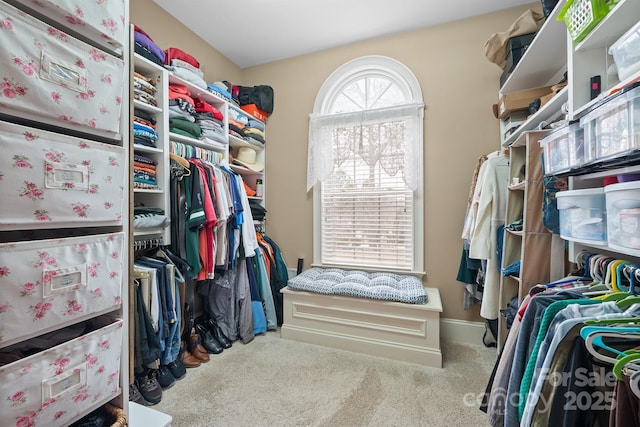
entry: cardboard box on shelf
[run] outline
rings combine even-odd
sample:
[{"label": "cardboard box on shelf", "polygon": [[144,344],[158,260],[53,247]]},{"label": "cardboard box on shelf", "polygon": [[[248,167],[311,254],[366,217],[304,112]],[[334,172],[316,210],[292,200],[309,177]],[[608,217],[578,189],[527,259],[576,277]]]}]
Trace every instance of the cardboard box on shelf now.
[{"label": "cardboard box on shelf", "polygon": [[512,111],[523,110],[528,109],[530,103],[536,99],[552,93],[552,87],[549,86],[502,94],[497,104],[493,105],[494,116],[499,119],[503,119],[509,116]]},{"label": "cardboard box on shelf", "polygon": [[540,98],[541,103],[540,108],[541,108],[553,98],[556,94],[557,93],[553,92],[541,97]]}]

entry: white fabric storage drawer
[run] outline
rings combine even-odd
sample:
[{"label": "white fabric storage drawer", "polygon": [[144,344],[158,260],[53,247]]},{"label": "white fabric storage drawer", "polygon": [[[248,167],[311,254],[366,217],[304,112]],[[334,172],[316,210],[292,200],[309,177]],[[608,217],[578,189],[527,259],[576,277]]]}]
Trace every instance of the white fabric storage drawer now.
[{"label": "white fabric storage drawer", "polygon": [[3,66],[0,75],[0,109],[1,113],[118,139],[123,91],[124,65],[123,61],[64,33],[3,2],[0,7],[0,62]]},{"label": "white fabric storage drawer", "polygon": [[123,233],[116,233],[59,239],[6,243],[0,244],[0,346],[8,345],[28,337],[33,336],[92,317],[98,314],[117,309],[121,305],[123,269]]},{"label": "white fabric storage drawer", "polygon": [[122,334],[123,320],[100,319],[101,323],[97,323],[92,331],[64,343],[0,367],[0,425],[5,426],[44,426],[51,427],[66,426],[95,407],[117,396],[120,392],[120,361],[122,345]]},{"label": "white fabric storage drawer", "polygon": [[126,161],[124,147],[90,141],[4,122],[0,122],[0,145],[2,152],[0,159],[0,192],[3,196],[3,201],[0,205],[0,229],[38,228],[122,225],[125,170]]},{"label": "white fabric storage drawer", "polygon": [[9,0],[10,3],[23,5],[36,12],[75,32],[81,36],[90,39],[119,54],[122,52],[122,45],[125,38],[124,28],[125,4],[124,0],[99,0],[89,1],[67,0]]}]

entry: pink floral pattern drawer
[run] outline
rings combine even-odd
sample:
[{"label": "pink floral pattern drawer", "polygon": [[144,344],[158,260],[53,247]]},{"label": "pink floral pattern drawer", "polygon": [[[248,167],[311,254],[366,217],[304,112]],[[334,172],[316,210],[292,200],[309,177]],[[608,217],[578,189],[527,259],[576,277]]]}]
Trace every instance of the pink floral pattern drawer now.
[{"label": "pink floral pattern drawer", "polygon": [[0,159],[0,192],[4,199],[0,206],[0,229],[41,228],[116,225],[122,224],[125,171],[126,162],[124,147],[90,141],[4,122],[0,122],[0,145],[2,152]]},{"label": "pink floral pattern drawer", "polygon": [[123,233],[98,235],[0,244],[0,346],[5,346],[30,337],[81,321],[99,314],[117,309],[121,304],[123,272]]},{"label": "pink floral pattern drawer", "polygon": [[63,26],[89,39],[94,40],[117,53],[121,53],[123,41],[125,37],[124,27],[126,5],[124,0],[86,0],[82,1],[74,0],[12,0],[46,16]]},{"label": "pink floral pattern drawer", "polygon": [[120,357],[122,346],[123,321],[110,319],[108,324],[77,338],[4,366],[0,367],[0,422],[1,426],[32,427],[40,426],[55,427],[68,425],[80,416],[85,414],[92,408],[105,402],[118,395],[120,391]]},{"label": "pink floral pattern drawer", "polygon": [[124,64],[122,60],[108,54],[34,18],[3,2],[0,5],[0,51],[0,112],[7,114],[118,139],[119,137],[123,90]]}]

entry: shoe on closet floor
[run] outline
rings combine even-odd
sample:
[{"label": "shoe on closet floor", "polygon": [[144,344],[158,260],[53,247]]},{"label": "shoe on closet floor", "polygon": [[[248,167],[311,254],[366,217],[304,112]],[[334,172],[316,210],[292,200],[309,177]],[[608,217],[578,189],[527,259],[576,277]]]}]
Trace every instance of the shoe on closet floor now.
[{"label": "shoe on closet floor", "polygon": [[213,354],[220,354],[223,350],[222,346],[214,337],[210,330],[209,330],[201,324],[196,324],[195,327],[196,331],[200,337],[201,343],[208,353]]},{"label": "shoe on closet floor", "polygon": [[150,370],[152,369],[146,371],[146,373],[142,375],[137,377],[136,380],[140,393],[149,405],[154,405],[160,402],[162,398],[162,389],[157,379],[157,370]]},{"label": "shoe on closet floor", "polygon": [[179,358],[174,361],[173,361],[166,365],[166,366],[169,370],[174,378],[178,380],[182,379],[186,374],[186,367]]},{"label": "shoe on closet floor", "polygon": [[187,339],[182,339],[181,341],[179,354],[178,355],[178,359],[185,368],[188,369],[198,367],[201,365],[201,361],[191,354],[187,347],[189,347],[186,343]]},{"label": "shoe on closet floor", "polygon": [[188,350],[184,350],[182,354],[182,362],[186,369],[187,368],[195,368],[200,366],[201,365],[201,361],[190,353]]},{"label": "shoe on closet floor", "polygon": [[199,359],[203,363],[207,363],[210,359],[209,355],[206,350],[201,343],[201,339],[198,333],[196,333],[195,328],[192,328],[191,335],[190,333],[188,344],[188,349],[195,358]]},{"label": "shoe on closet floor", "polygon": [[144,406],[149,406],[150,404],[144,398],[140,392],[138,388],[137,381],[133,381],[135,382],[129,385],[129,401],[137,403]]},{"label": "shoe on closet floor", "polygon": [[176,383],[176,379],[166,365],[161,365],[157,371],[157,376],[158,382],[162,389],[167,389],[171,387]]},{"label": "shoe on closet floor", "polygon": [[220,327],[214,319],[209,318],[204,322],[204,326],[208,328],[212,333],[215,339],[221,344],[224,349],[229,349],[232,345],[231,340],[225,335]]}]

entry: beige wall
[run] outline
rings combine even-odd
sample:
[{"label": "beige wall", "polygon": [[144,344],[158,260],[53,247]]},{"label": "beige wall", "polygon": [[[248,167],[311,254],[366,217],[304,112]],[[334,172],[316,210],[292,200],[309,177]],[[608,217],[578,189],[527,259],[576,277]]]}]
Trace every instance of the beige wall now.
[{"label": "beige wall", "polygon": [[[464,320],[480,320],[478,307],[464,312],[462,286],[456,279],[462,246],[460,237],[472,173],[478,156],[500,148],[498,124],[491,111],[491,106],[497,99],[500,69],[485,59],[483,45],[491,34],[506,29],[526,8],[519,7],[505,11],[434,27],[376,39],[242,70],[220,65],[216,56],[213,74],[207,65],[207,78],[216,80],[225,79],[246,85],[269,84],[275,89],[275,109],[268,122],[266,152],[267,169],[265,182],[268,234],[279,244],[290,267],[295,267],[298,258],[304,258],[306,268],[312,262],[312,193],[306,193],[306,171],[308,120],[317,93],[324,81],[335,69],[354,58],[366,55],[385,55],[400,61],[413,71],[421,85],[425,102],[425,254],[426,286],[440,288],[444,308],[443,317]],[[178,36],[182,31],[174,29],[164,34],[157,26],[155,13],[149,13],[149,4],[159,10],[151,0],[143,0],[147,5],[144,10],[133,7],[141,0],[134,0],[132,4],[131,20],[137,23],[138,14],[146,15],[139,24],[153,36],[158,32],[157,41],[163,48],[169,45],[182,48],[197,57],[205,48],[188,44],[198,37],[191,34]],[[162,12],[162,24],[172,19]]]}]

